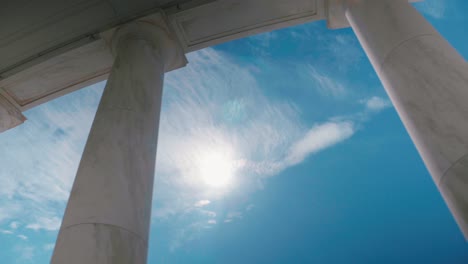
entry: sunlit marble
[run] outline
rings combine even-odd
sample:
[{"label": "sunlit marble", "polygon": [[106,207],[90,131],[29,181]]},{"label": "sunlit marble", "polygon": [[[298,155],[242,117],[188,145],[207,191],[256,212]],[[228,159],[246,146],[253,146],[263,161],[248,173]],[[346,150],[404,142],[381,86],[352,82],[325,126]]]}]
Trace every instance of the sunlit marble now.
[{"label": "sunlit marble", "polygon": [[348,1],[347,18],[365,50],[408,131],[432,176],[464,234],[468,239],[468,168],[467,164],[468,146],[468,64],[448,42],[405,0],[363,0],[359,1]]},{"label": "sunlit marble", "polygon": [[100,263],[128,263],[137,264],[146,263],[157,142],[165,66],[171,63],[173,51],[165,49],[164,41],[168,39],[164,30],[145,22],[134,22],[119,29],[115,34],[112,43],[116,57],[93,124],[83,155],[71,193],[51,263],[57,264]]}]

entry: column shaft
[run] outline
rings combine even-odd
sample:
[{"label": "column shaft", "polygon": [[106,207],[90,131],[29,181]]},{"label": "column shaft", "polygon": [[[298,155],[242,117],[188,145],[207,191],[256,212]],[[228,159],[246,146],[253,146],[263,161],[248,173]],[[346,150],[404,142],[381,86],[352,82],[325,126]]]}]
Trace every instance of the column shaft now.
[{"label": "column shaft", "polygon": [[139,264],[146,263],[156,151],[164,71],[164,64],[160,50],[137,34],[130,34],[119,40],[116,49],[116,58],[95,117],[71,193],[51,263],[57,264],[108,263],[120,263]]},{"label": "column shaft", "polygon": [[433,178],[466,238],[468,238],[468,65],[456,50],[405,0],[347,0],[346,15],[351,25],[375,69]]}]

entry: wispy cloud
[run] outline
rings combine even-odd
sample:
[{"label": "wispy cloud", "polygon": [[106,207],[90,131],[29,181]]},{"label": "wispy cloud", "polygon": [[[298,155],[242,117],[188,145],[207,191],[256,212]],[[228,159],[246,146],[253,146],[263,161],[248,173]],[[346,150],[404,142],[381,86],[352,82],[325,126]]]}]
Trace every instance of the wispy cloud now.
[{"label": "wispy cloud", "polygon": [[0,233],[4,234],[9,235],[13,234],[14,232],[10,230],[2,230],[4,229],[0,230]]},{"label": "wispy cloud", "polygon": [[335,79],[330,76],[326,75],[322,73],[317,69],[313,66],[309,64],[306,68],[312,80],[311,84],[315,85],[314,86],[321,94],[329,96],[340,97],[346,95],[346,90],[344,86],[339,82]]},{"label": "wispy cloud", "polygon": [[229,212],[226,217],[228,219],[241,219],[243,217],[243,213],[238,211],[232,211],[234,212]]},{"label": "wispy cloud", "polygon": [[447,2],[449,1],[443,0],[426,0],[416,4],[417,7],[425,14],[426,14],[431,17],[436,19],[440,19],[444,18],[445,15],[447,10]]},{"label": "wispy cloud", "polygon": [[15,221],[14,221],[10,223],[9,227],[12,229],[17,229],[19,226],[20,225],[19,222]]},{"label": "wispy cloud", "polygon": [[[157,162],[155,201],[156,207],[154,215],[161,217],[177,212],[185,212],[190,208],[202,206],[207,198],[212,202],[217,199],[215,191],[207,189],[200,177],[198,167],[198,158],[208,152],[223,153],[232,158],[232,162],[237,172],[236,185],[252,182],[246,177],[262,177],[276,174],[287,167],[297,164],[310,155],[349,138],[354,132],[352,121],[342,121],[338,122],[328,121],[314,125],[310,128],[301,121],[298,107],[290,102],[269,99],[261,90],[252,72],[236,64],[226,56],[210,48],[189,55],[190,66],[167,76],[161,120]],[[324,93],[335,95],[345,92],[342,85],[310,68]]]},{"label": "wispy cloud", "polygon": [[28,261],[28,262],[34,259],[36,249],[32,246],[18,245],[19,246],[15,246],[14,251],[16,252],[17,260]]},{"label": "wispy cloud", "polygon": [[323,124],[317,125],[308,131],[303,137],[293,144],[286,159],[286,164],[290,166],[301,162],[309,155],[330,147],[351,137],[355,133],[354,124],[350,121],[345,122],[328,122]]},{"label": "wispy cloud", "polygon": [[32,223],[27,225],[26,228],[34,230],[38,230],[42,229],[50,231],[55,231],[59,229],[61,223],[61,219],[57,217],[38,217],[35,222]]},{"label": "wispy cloud", "polygon": [[[28,119],[26,123],[0,135],[0,158],[0,182],[0,225],[8,220],[21,219],[26,227],[35,230],[57,230],[63,212],[86,139],[102,89],[102,84],[99,84],[90,89],[84,89],[74,94],[63,97],[59,99],[26,112]],[[10,223],[10,228],[14,229],[18,228],[19,223],[15,221]]]},{"label": "wispy cloud", "polygon": [[339,70],[343,72],[348,72],[350,67],[355,67],[359,65],[362,60],[366,59],[366,57],[362,50],[358,41],[354,34],[332,34],[334,35],[329,37],[323,41],[326,41],[326,45],[324,45],[329,52],[327,55],[327,59],[332,61],[334,67]]},{"label": "wispy cloud", "polygon": [[[206,220],[180,228],[174,240],[186,239],[194,234],[188,228],[205,228],[210,220],[229,222],[242,217],[241,210],[245,210],[245,204],[219,219],[216,219],[203,208],[208,205],[216,207],[220,199],[227,193],[243,192],[247,193],[259,189],[263,178],[275,175],[288,167],[298,164],[311,155],[346,140],[354,134],[355,130],[353,121],[347,120],[334,121],[330,120],[308,125],[301,120],[301,114],[298,106],[288,101],[269,98],[258,84],[253,71],[236,63],[226,55],[212,49],[207,49],[189,55],[190,66],[168,75],[166,81],[159,135],[154,202],[155,206],[153,215],[160,219],[167,219],[173,215],[183,214],[185,218],[193,217],[195,220],[204,215]],[[230,157],[236,173],[233,185],[221,191],[207,188],[200,175],[199,158],[208,153]],[[335,97],[343,96],[346,92],[342,84],[318,72],[311,65],[304,65],[310,69],[310,76],[324,95]],[[170,248],[175,249],[184,242],[176,240]]]},{"label": "wispy cloud", "polygon": [[43,248],[45,251],[49,251],[54,249],[55,245],[54,243],[48,243],[50,244],[45,244],[43,247]]},{"label": "wispy cloud", "polygon": [[[0,199],[0,223],[5,222],[3,221],[12,219],[16,218],[22,211],[21,210],[22,208],[18,201],[12,199],[8,197],[10,195],[1,195],[1,190],[0,193],[0,197],[3,197],[3,199]],[[0,173],[0,181],[2,177]],[[3,189],[1,185],[0,190]],[[4,197],[7,196],[6,198]]]},{"label": "wispy cloud", "polygon": [[174,234],[173,239],[170,240],[169,245],[169,250],[172,252],[183,246],[183,244],[194,240],[204,229],[208,228],[212,225],[207,222],[196,222],[194,223],[193,223],[178,229],[174,231]]},{"label": "wispy cloud", "polygon": [[[354,120],[335,120],[332,116],[320,122],[308,123],[303,121],[298,106],[286,100],[267,96],[258,83],[253,72],[222,53],[210,48],[189,55],[189,66],[167,75],[162,110],[158,147],[153,216],[161,220],[180,215],[197,217],[196,222],[186,225],[177,232],[171,246],[173,250],[200,231],[216,222],[229,222],[242,217],[247,205],[243,204],[236,208],[227,208],[230,212],[227,216],[213,209],[226,194],[240,195],[261,189],[263,180],[301,162],[309,156],[346,140],[356,132],[356,125]],[[25,229],[53,231],[58,230],[64,208],[102,90],[102,84],[39,107],[28,112],[29,122],[0,136],[0,144],[5,147],[0,149],[0,179],[4,184],[0,186],[0,224],[20,218]],[[235,176],[231,185],[222,190],[207,188],[200,174],[200,156],[221,155],[229,158],[235,171]],[[309,65],[304,65],[317,85],[317,89],[326,96],[339,97],[347,93],[344,86]]]},{"label": "wispy cloud", "polygon": [[254,204],[250,204],[246,207],[246,211],[250,211],[255,208],[255,205]]}]

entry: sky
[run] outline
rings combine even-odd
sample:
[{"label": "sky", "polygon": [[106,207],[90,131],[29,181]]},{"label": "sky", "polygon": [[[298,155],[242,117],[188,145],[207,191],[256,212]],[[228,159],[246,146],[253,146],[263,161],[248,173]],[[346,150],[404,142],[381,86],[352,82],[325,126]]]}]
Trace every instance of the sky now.
[{"label": "sky", "polygon": [[[243,263],[468,263],[468,246],[448,210],[361,47],[351,29],[328,30],[323,20],[241,39],[188,54],[189,63],[186,67],[166,74],[158,146],[148,263],[178,264]],[[0,263],[49,263],[68,197],[79,162],[105,83],[101,82],[27,111],[27,122],[0,135]],[[426,0],[415,5],[461,54],[468,59],[468,35],[464,34],[468,19],[464,13],[468,8],[468,0]]]}]

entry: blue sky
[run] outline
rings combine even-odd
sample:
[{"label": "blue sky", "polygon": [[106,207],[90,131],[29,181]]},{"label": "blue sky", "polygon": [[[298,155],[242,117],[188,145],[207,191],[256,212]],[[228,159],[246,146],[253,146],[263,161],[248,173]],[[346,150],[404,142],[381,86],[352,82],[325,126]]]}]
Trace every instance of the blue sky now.
[{"label": "blue sky", "polygon": [[[149,263],[468,263],[468,246],[465,242],[352,31],[348,29],[329,31],[323,21],[289,28],[235,41],[188,54],[189,66],[166,75],[159,138],[149,255]],[[0,263],[48,263],[50,258],[68,196],[92,121],[104,86],[102,82],[27,111],[28,122],[0,135]],[[468,2],[464,0],[427,0],[415,5],[464,57],[468,57],[468,35],[464,34],[468,19],[464,15]],[[211,173],[205,164],[213,161],[229,168],[231,174],[222,176],[228,182],[224,185],[205,175]]]}]

